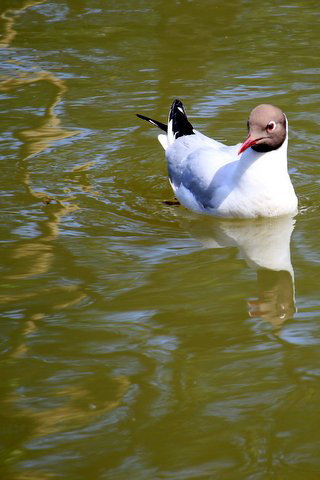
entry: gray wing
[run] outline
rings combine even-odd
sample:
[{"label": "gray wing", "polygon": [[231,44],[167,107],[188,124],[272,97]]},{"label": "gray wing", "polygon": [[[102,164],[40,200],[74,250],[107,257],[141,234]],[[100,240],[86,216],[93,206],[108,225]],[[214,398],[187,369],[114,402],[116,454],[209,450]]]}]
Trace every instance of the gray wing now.
[{"label": "gray wing", "polygon": [[169,175],[172,184],[175,191],[183,186],[191,192],[199,204],[204,208],[216,208],[226,196],[232,187],[232,178],[234,170],[238,161],[237,156],[238,145],[233,147],[227,147],[221,144],[219,146],[208,143],[207,145],[195,149],[184,157],[181,154],[181,146],[179,151],[172,152],[168,157]]}]

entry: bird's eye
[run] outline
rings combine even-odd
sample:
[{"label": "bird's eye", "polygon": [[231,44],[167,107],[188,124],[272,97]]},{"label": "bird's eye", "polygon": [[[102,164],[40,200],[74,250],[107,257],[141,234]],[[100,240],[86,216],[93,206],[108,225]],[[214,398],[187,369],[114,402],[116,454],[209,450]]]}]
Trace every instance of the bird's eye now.
[{"label": "bird's eye", "polygon": [[276,125],[277,124],[273,121],[270,121],[267,125],[266,129],[269,131],[271,131],[275,129]]}]

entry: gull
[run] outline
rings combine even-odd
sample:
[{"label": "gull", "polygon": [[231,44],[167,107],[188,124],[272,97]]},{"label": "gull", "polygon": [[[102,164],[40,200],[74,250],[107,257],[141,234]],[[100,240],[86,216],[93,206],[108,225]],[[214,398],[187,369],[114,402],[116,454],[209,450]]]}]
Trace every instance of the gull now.
[{"label": "gull", "polygon": [[202,134],[193,128],[187,117],[184,106],[180,100],[176,99],[169,110],[168,125],[140,114],[136,116],[160,128],[166,133],[158,136],[159,141],[165,151],[168,164],[169,180],[175,195],[184,207],[198,213],[205,213],[221,217],[242,218],[271,217],[296,214],[298,202],[288,171],[287,163],[288,123],[286,116],[279,108],[269,104],[260,104],[252,110],[247,121],[248,135],[244,142],[233,146],[227,146]]}]

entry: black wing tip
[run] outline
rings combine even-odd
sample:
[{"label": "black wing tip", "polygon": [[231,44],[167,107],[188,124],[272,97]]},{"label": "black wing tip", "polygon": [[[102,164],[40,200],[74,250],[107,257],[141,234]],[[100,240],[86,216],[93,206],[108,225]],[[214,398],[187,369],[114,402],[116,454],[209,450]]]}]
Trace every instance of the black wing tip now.
[{"label": "black wing tip", "polygon": [[183,103],[178,99],[175,99],[172,103],[170,110],[170,116],[169,114],[170,119],[172,118],[174,114],[178,111],[182,113],[187,117]]},{"label": "black wing tip", "polygon": [[161,122],[157,121],[145,116],[140,114],[136,114],[137,117],[148,122],[166,132],[167,132],[167,125],[166,125]]},{"label": "black wing tip", "polygon": [[193,128],[192,124],[188,121],[184,106],[182,102],[178,99],[175,99],[172,104],[169,115],[169,121],[172,120],[172,128],[175,139],[180,137],[194,134]]},{"label": "black wing tip", "polygon": [[172,106],[183,106],[183,103],[180,101],[182,100],[176,99],[172,102]]},{"label": "black wing tip", "polygon": [[149,117],[143,116],[145,115],[137,114],[136,115],[137,117],[144,120],[149,121],[150,120]]}]

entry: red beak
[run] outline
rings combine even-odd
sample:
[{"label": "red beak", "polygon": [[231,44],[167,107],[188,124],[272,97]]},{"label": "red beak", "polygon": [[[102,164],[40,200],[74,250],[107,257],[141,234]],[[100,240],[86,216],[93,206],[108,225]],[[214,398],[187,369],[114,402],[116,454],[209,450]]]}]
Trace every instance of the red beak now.
[{"label": "red beak", "polygon": [[247,149],[252,146],[256,144],[259,139],[260,138],[253,139],[249,134],[247,138],[241,146],[240,151],[239,149],[238,155],[239,155]]}]

